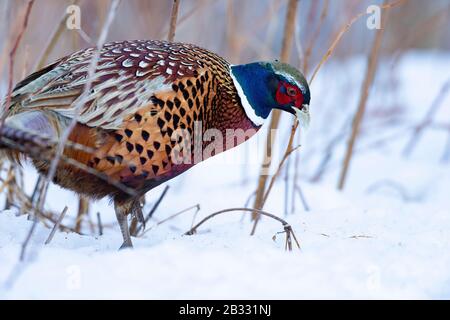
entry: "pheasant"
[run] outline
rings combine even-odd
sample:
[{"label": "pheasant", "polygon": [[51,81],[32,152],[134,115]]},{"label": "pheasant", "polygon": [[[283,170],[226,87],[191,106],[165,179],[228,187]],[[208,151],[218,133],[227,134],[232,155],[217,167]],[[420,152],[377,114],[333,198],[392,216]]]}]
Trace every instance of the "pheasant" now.
[{"label": "pheasant", "polygon": [[[4,124],[0,127],[0,146],[4,155],[17,162],[23,156],[30,158],[40,174],[47,175],[59,141],[66,129],[70,130],[61,160],[56,167],[53,182],[63,187],[94,199],[109,197],[113,200],[116,214],[123,238],[122,248],[132,246],[127,217],[130,213],[142,218],[140,199],[146,192],[184,172],[200,161],[240,144],[255,134],[269,116],[272,109],[279,109],[295,115],[306,125],[309,121],[310,94],[308,84],[301,72],[287,64],[276,61],[231,65],[221,57],[207,50],[191,44],[146,40],[137,40],[107,43],[97,53],[96,48],[88,48],[71,54],[32,74],[17,84],[12,93]],[[246,133],[244,139],[232,139],[232,142],[206,156],[197,156],[196,147],[204,148],[208,143],[202,137],[209,129],[226,136],[241,129]],[[98,58],[94,77],[89,71],[90,62],[96,54]],[[200,136],[200,143],[194,142]]]}]

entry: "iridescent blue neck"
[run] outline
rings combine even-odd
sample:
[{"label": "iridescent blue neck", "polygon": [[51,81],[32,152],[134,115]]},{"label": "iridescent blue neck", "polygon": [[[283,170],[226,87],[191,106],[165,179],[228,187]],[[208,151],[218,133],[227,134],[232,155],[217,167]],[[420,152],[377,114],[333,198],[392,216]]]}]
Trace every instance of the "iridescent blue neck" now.
[{"label": "iridescent blue neck", "polygon": [[246,114],[248,117],[254,124],[259,126],[263,124],[264,120],[267,119],[275,103],[272,92],[275,92],[273,87],[275,78],[273,72],[259,62],[240,65],[232,65],[230,68],[230,72],[235,86],[237,90]]}]

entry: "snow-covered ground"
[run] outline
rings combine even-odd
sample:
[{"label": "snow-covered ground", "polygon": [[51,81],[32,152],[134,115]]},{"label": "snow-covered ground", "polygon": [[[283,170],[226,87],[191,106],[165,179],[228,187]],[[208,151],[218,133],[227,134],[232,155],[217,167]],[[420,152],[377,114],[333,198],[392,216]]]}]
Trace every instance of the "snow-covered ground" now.
[{"label": "snow-covered ground", "polygon": [[[410,53],[392,68],[390,62],[383,62],[370,100],[362,137],[359,142],[344,193],[335,191],[346,138],[340,140],[323,178],[317,183],[309,182],[322,158],[328,142],[338,134],[356,106],[363,74],[363,60],[355,59],[337,64],[329,63],[311,86],[313,123],[300,151],[300,184],[311,211],[305,211],[297,198],[295,212],[285,216],[285,184],[282,178],[276,184],[264,209],[286,219],[292,226],[301,243],[302,250],[285,251],[281,224],[263,217],[255,236],[250,237],[251,222],[243,213],[230,213],[214,218],[201,227],[198,234],[191,236],[181,235],[192,225],[194,209],[160,225],[156,223],[189,206],[200,204],[201,208],[195,222],[217,210],[243,206],[256,185],[257,161],[247,164],[226,164],[224,159],[235,159],[260,142],[256,139],[243,146],[197,166],[185,174],[169,182],[171,187],[143,237],[134,239],[135,250],[116,251],[121,243],[121,235],[115,222],[113,210],[106,200],[95,203],[92,213],[100,211],[105,227],[103,236],[95,236],[86,222],[83,230],[86,235],[58,232],[50,244],[42,246],[51,229],[40,225],[33,236],[25,264],[18,264],[20,249],[31,225],[26,216],[16,216],[16,211],[0,212],[0,298],[142,298],[171,299],[256,298],[283,299],[306,298],[450,298],[450,165],[441,159],[449,132],[427,129],[409,158],[400,154],[411,134],[409,128],[423,117],[443,84],[450,76],[450,55]],[[52,187],[47,206],[60,212],[66,204],[71,207],[63,223],[73,226],[76,198],[69,192]],[[435,116],[442,124],[450,121],[450,93]],[[280,151],[284,147],[291,120],[286,117],[283,122],[286,132],[279,135]],[[162,186],[148,194],[147,211],[162,191]],[[32,189],[34,176],[32,169],[26,167],[27,187]]]}]

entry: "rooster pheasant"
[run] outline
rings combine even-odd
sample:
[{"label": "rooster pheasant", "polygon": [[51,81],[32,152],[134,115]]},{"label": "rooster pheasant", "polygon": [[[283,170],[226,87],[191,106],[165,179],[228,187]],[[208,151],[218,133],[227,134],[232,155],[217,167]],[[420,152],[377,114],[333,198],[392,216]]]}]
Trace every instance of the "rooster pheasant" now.
[{"label": "rooster pheasant", "polygon": [[[53,183],[95,199],[108,196],[113,199],[117,218],[124,241],[122,247],[132,246],[126,215],[133,214],[142,218],[139,199],[149,190],[185,171],[196,164],[193,134],[203,134],[210,129],[216,129],[225,136],[231,130],[243,130],[250,132],[245,140],[258,130],[274,108],[289,112],[299,117],[301,122],[308,122],[310,95],[307,82],[300,72],[287,64],[278,62],[257,62],[233,66],[216,54],[191,44],[139,40],[115,42],[104,45],[98,53],[96,48],[84,49],[63,58],[20,81],[13,90],[6,119],[0,130],[0,146],[8,158],[18,161],[22,155],[29,157],[40,174],[47,175],[59,140],[67,128],[71,128],[63,154],[55,172]],[[90,72],[89,68],[96,53],[98,57],[95,73]],[[185,161],[175,161],[175,150]],[[232,147],[244,141],[236,141],[223,149]]]}]

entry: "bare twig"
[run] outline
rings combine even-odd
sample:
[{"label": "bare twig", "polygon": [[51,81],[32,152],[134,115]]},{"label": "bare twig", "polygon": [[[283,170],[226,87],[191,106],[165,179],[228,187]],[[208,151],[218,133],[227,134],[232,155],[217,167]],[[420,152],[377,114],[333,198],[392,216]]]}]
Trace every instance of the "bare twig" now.
[{"label": "bare twig", "polygon": [[[53,50],[66,27],[66,20],[68,16],[68,12],[64,12],[58,24],[58,26],[53,33],[48,43],[37,64],[36,70],[37,69],[38,70],[43,68],[46,64],[49,56]],[[73,0],[71,4],[76,5],[79,3],[79,0]]]},{"label": "bare twig", "polygon": [[194,217],[200,210],[200,205],[198,204],[191,206],[176,213],[162,220],[157,223],[156,224],[156,225],[160,225],[178,216],[195,208],[196,210],[194,214]]},{"label": "bare twig", "polygon": [[291,236],[292,236],[298,248],[300,249],[300,245],[293,231],[291,226],[283,219],[278,217],[273,214],[258,209],[246,208],[229,208],[231,209],[226,209],[218,211],[209,215],[203,219],[188,231],[184,235],[191,235],[195,234],[198,228],[207,221],[216,216],[224,213],[231,212],[237,212],[244,211],[252,213],[256,210],[260,214],[271,218],[279,222],[283,225],[284,231],[286,234],[286,244],[285,249],[291,251],[292,249],[292,245]]},{"label": "bare twig", "polygon": [[19,259],[20,261],[24,261],[25,260],[25,256],[26,250],[34,232],[38,222],[38,218],[36,214],[34,215],[33,216],[33,222],[21,247],[20,257]]},{"label": "bare twig", "polygon": [[392,180],[382,180],[376,182],[369,186],[366,190],[367,193],[370,194],[375,192],[382,187],[387,187],[392,189],[396,191],[401,196],[402,200],[407,202],[420,200],[420,196],[413,196],[404,186],[397,182]]},{"label": "bare twig", "polygon": [[[275,181],[280,173],[285,161],[289,157],[291,153],[298,149],[301,146],[293,147],[294,134],[291,134],[290,137],[286,150],[282,159],[278,166],[277,170],[273,176],[272,177],[265,193],[264,194],[259,207],[255,207],[255,209],[262,209],[271,191]],[[254,223],[252,228],[251,235],[254,235],[259,218],[258,220],[258,218],[254,220]],[[291,132],[295,132],[298,126],[298,121],[295,121],[292,127]]]},{"label": "bare twig", "polygon": [[178,15],[179,7],[181,0],[173,0],[173,4],[172,9],[170,23],[170,27],[167,39],[171,42],[174,40],[176,28],[177,21]]},{"label": "bare twig", "polygon": [[163,191],[158,199],[155,203],[152,208],[149,212],[145,218],[144,223],[139,225],[137,228],[132,228],[134,229],[130,231],[133,236],[137,236],[142,229],[148,222],[156,211],[166,194],[169,189],[169,185],[166,185]]},{"label": "bare twig", "polygon": [[[275,181],[279,175],[283,166],[285,162],[293,152],[297,150],[300,146],[293,147],[294,136],[295,135],[291,134],[289,140],[287,147],[282,159],[279,164],[277,170],[271,179],[263,199],[263,206],[266,201],[271,191]],[[295,133],[297,129],[299,122],[295,121],[292,127],[291,132],[292,133]]]},{"label": "bare twig", "polygon": [[336,148],[340,141],[344,139],[347,132],[346,128],[348,128],[351,123],[351,118],[344,122],[342,128],[338,132],[328,143],[323,153],[324,155],[316,170],[315,174],[310,178],[310,182],[319,182],[326,170],[329,163],[332,158],[334,152],[335,146]]},{"label": "bare twig", "polygon": [[[121,0],[114,0],[111,5],[107,20],[104,25],[97,45],[97,49],[91,60],[89,67],[88,80],[84,88],[84,92],[81,96],[78,104],[75,108],[75,115],[65,132],[64,132],[58,145],[56,154],[51,163],[50,168],[42,187],[38,201],[36,213],[34,216],[33,224],[23,244],[20,256],[20,260],[23,261],[25,257],[25,252],[28,244],[33,234],[38,222],[37,212],[42,212],[49,183],[53,178],[60,159],[63,158],[63,153],[64,147],[73,128],[76,124],[77,120],[77,115],[86,101],[85,101],[91,85],[98,61],[101,49],[105,41],[110,25],[111,24],[120,1]],[[34,1],[34,0],[30,0],[24,25],[26,28],[29,12]],[[16,42],[15,48],[19,44]],[[4,119],[2,117],[2,124]],[[8,95],[10,97],[10,91]]]},{"label": "bare twig", "polygon": [[[266,189],[267,177],[266,170],[270,167],[271,163],[272,146],[276,136],[272,134],[272,130],[277,128],[280,118],[280,112],[277,110],[273,110],[270,123],[270,128],[268,131],[266,143],[267,153],[264,153],[264,158],[260,170],[258,181],[257,190],[254,203],[254,209],[261,209],[264,201],[264,196]],[[287,9],[281,54],[280,55],[281,61],[286,62],[288,61],[291,50],[295,26],[297,9],[299,0],[290,0]],[[259,214],[255,211],[252,215],[252,220],[257,221]]]},{"label": "bare twig", "polygon": [[0,129],[3,125],[7,115],[10,108],[11,101],[13,88],[13,79],[14,65],[16,52],[27,27],[31,10],[34,4],[34,0],[29,0],[27,5],[23,22],[22,26],[17,37],[9,54],[9,64],[8,87],[6,103],[3,110],[1,110]]},{"label": "bare twig", "polygon": [[450,159],[450,129],[449,132],[447,136],[447,139],[445,148],[441,158],[441,162],[444,163],[448,162]]},{"label": "bare twig", "polygon": [[[338,189],[342,190],[344,187],[353,152],[354,145],[358,135],[361,124],[365,111],[370,89],[374,80],[377,69],[378,58],[385,27],[386,25],[388,12],[385,12],[381,18],[381,28],[377,30],[373,44],[368,59],[368,63],[359,101],[358,108],[353,120],[352,127],[352,132],[348,143],[344,161],[339,180]],[[387,0],[384,0],[384,6],[386,6]]]},{"label": "bare twig", "polygon": [[49,244],[53,238],[62,221],[63,220],[68,209],[68,208],[69,207],[65,206],[58,219],[54,225],[46,241],[45,240],[45,245]]},{"label": "bare twig", "polygon": [[438,94],[433,101],[425,116],[421,122],[415,127],[413,132],[408,142],[403,151],[403,156],[409,156],[421,137],[425,128],[430,124],[434,116],[439,109],[442,104],[447,93],[450,89],[450,79],[448,79],[443,85],[440,90]]},{"label": "bare twig", "polygon": [[305,211],[310,211],[310,208],[308,204],[301,188],[299,184],[295,185],[295,189],[298,193],[300,198]]},{"label": "bare twig", "polygon": [[198,204],[197,203],[196,210],[193,215],[191,225],[191,229],[194,226],[195,220],[200,210],[200,205]]},{"label": "bare twig", "polygon": [[[318,72],[323,65],[330,57],[335,50],[340,41],[345,33],[349,30],[352,25],[363,16],[367,13],[365,12],[361,12],[352,18],[347,24],[343,26],[327,51],[319,63],[314,70],[309,82],[311,84],[315,78]],[[390,9],[396,7],[406,0],[399,0],[392,3],[385,3],[379,8],[384,9]]]},{"label": "bare twig", "polygon": [[196,210],[194,213],[193,218],[194,220],[196,216],[200,210],[200,205],[198,204],[191,206],[173,214],[166,218],[162,220],[157,222],[157,223],[146,230],[140,235],[142,236],[146,234],[148,232],[153,229],[154,226],[158,226],[166,222],[171,220],[180,215],[193,209],[197,209]]},{"label": "bare twig", "polygon": [[[200,9],[204,9],[206,6],[205,4],[211,5],[213,3],[218,0],[212,1],[208,1],[203,0],[199,1],[196,1],[195,4],[191,10],[182,16],[178,19],[177,20],[177,27],[181,27],[179,26],[184,22],[188,20],[196,11]],[[158,39],[164,37],[167,33],[168,35],[169,30],[165,29],[164,30],[159,33],[158,33],[157,37]],[[170,30],[170,26],[169,24],[169,28]]]},{"label": "bare twig", "polygon": [[328,13],[329,1],[330,0],[325,0],[324,3],[320,17],[320,19],[319,23],[314,32],[311,38],[304,55],[303,64],[303,70],[305,74],[307,73],[309,64],[309,59],[317,39],[318,39],[320,32],[326,17]]},{"label": "bare twig", "polygon": [[102,236],[103,234],[103,226],[102,224],[100,212],[97,212],[97,221],[99,232],[99,236]]},{"label": "bare twig", "polygon": [[114,0],[111,4],[108,15],[97,42],[97,48],[93,54],[88,69],[88,77],[82,93],[74,109],[74,115],[69,124],[63,133],[57,146],[55,155],[50,165],[43,190],[38,205],[39,210],[41,211],[44,204],[49,183],[54,177],[59,162],[62,157],[65,146],[70,134],[77,123],[79,114],[85,103],[86,103],[96,70],[101,51],[109,31],[109,29],[115,16],[117,9],[120,3],[120,0]]},{"label": "bare twig", "polygon": [[83,217],[89,213],[89,200],[85,197],[79,194],[78,199],[78,209],[75,229],[79,234],[81,231]]}]

